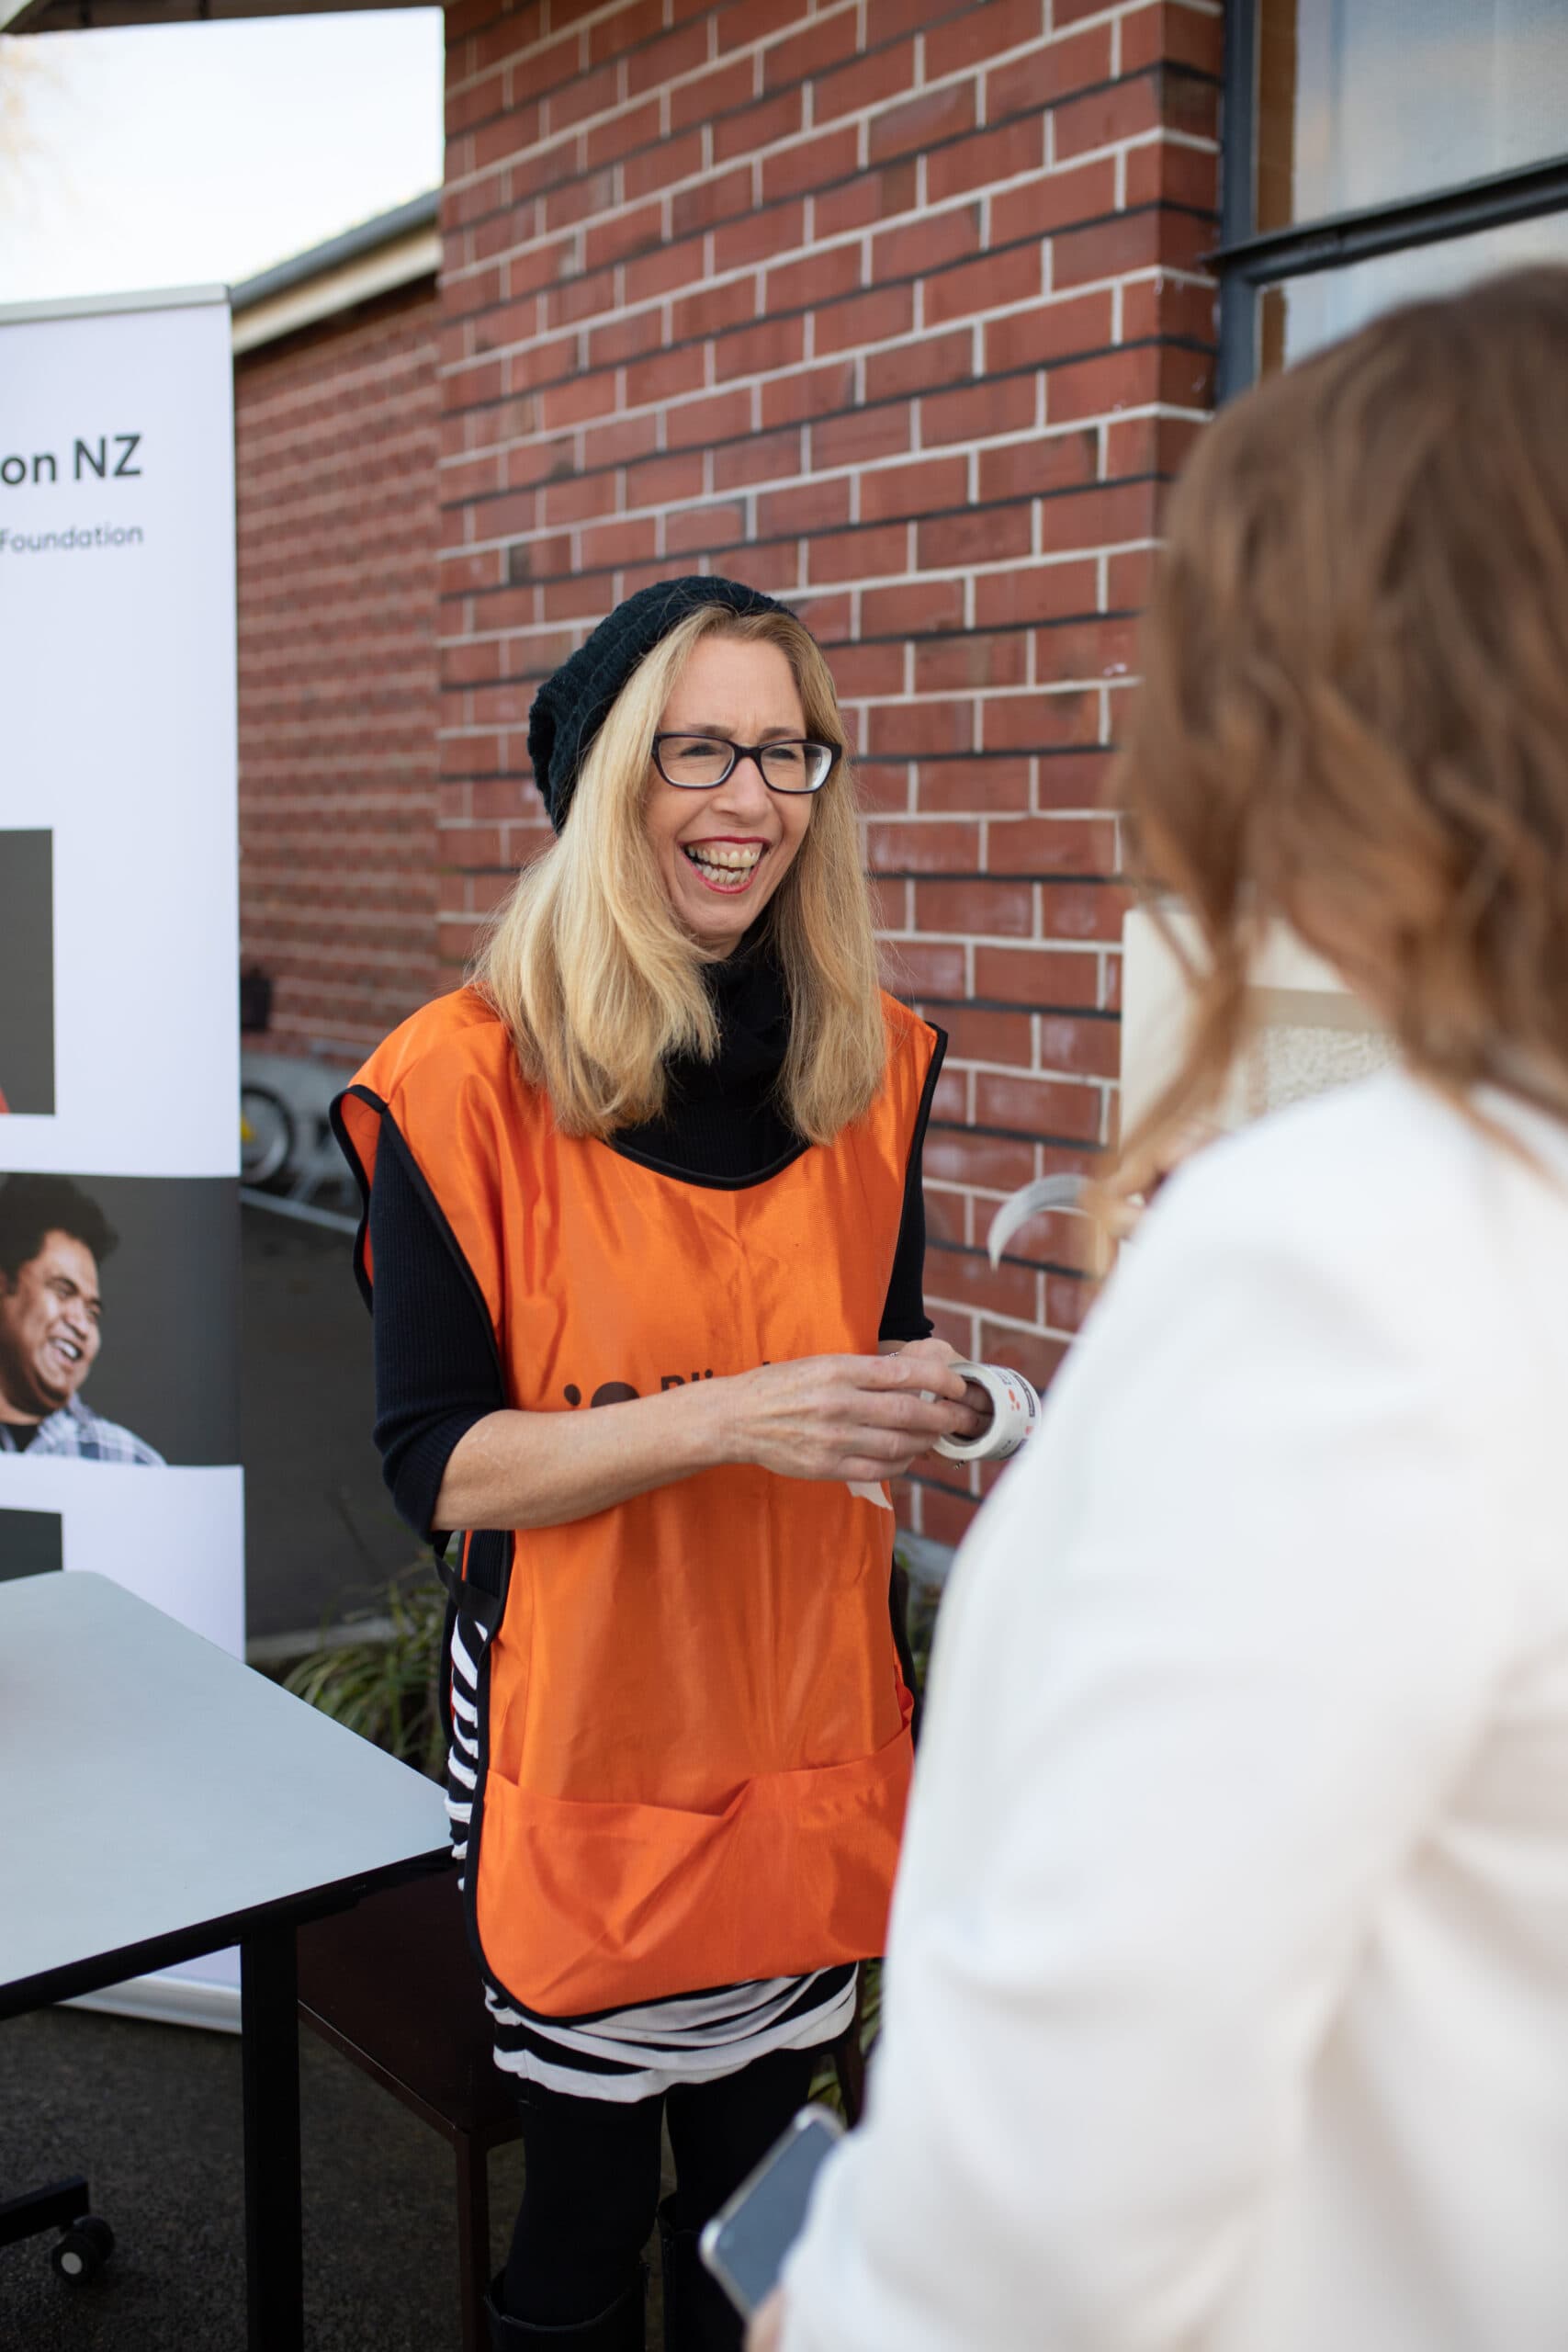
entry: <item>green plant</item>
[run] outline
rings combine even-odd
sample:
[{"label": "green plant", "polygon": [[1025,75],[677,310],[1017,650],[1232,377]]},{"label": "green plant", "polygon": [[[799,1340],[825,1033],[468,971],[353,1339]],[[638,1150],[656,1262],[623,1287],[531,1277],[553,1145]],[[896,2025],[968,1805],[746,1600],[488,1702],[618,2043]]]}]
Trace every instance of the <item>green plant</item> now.
[{"label": "green plant", "polygon": [[940,1600],[940,1588],[910,1577],[908,1586],[906,1623],[916,1676],[917,1688],[923,1695],[928,1675],[931,1645]]},{"label": "green plant", "polygon": [[284,1687],[354,1731],[438,1781],[445,1775],[446,1741],[440,1719],[439,1681],[446,1594],[426,1563],[404,1572],[389,1585],[375,1616],[389,1623],[389,1632],[367,1632],[363,1639],[321,1646],[299,1662],[284,1679]]}]

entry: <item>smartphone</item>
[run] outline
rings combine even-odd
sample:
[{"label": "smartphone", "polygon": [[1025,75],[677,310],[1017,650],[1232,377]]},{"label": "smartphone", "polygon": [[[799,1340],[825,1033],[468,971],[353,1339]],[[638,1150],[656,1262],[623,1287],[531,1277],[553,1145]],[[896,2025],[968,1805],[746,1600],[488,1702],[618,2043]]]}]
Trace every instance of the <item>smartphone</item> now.
[{"label": "smartphone", "polygon": [[699,2245],[702,2259],[744,2317],[750,2318],[777,2283],[784,2257],[803,2226],[813,2184],[822,2162],[843,2134],[843,2126],[832,2110],[812,2104],[802,2110],[750,2176],[702,2231]]}]

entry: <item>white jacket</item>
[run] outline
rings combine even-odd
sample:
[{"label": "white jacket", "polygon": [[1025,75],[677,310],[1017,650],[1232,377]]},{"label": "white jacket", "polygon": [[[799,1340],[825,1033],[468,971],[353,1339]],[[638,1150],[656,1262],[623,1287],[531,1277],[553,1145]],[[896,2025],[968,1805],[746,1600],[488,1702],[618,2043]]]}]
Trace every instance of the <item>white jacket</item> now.
[{"label": "white jacket", "polygon": [[1043,1427],[964,1544],[944,1607],[891,1935],[886,2018],[866,2124],[828,2168],[790,2266],[785,2352],[1560,2352],[1568,2346],[1568,1133],[1507,1112],[1555,1172],[1549,1182],[1394,1071],[1277,1115],[1207,1152],[1166,1188],[1054,1389]]}]

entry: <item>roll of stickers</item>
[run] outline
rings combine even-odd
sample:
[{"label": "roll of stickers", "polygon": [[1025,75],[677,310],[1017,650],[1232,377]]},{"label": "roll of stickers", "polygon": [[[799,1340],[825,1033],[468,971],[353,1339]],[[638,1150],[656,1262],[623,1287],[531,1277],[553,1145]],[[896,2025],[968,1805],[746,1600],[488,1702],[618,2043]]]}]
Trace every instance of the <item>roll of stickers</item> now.
[{"label": "roll of stickers", "polygon": [[932,1451],[949,1459],[964,1462],[1005,1460],[1017,1452],[1039,1422],[1041,1409],[1039,1395],[1021,1374],[1005,1367],[960,1361],[948,1367],[985,1391],[993,1408],[991,1421],[978,1436],[968,1441],[944,1437],[938,1440]]}]

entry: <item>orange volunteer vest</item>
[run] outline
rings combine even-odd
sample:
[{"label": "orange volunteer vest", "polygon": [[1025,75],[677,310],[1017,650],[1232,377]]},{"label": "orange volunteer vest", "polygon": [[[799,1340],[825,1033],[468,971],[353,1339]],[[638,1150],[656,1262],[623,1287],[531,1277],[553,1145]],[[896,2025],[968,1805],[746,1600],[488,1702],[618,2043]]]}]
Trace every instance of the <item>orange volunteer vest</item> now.
[{"label": "orange volunteer vest", "polygon": [[[911,1701],[897,1663],[887,1607],[892,1517],[842,1483],[798,1481],[741,1465],[716,1468],[565,1525],[515,1533],[504,1591],[465,1617],[465,1639],[479,1655],[479,1770],[468,1834],[465,1887],[474,1940],[494,1988],[523,2007],[558,2018],[861,1959],[882,1951],[909,1774]],[[488,1315],[510,1405],[525,1411],[577,1411],[811,1353],[874,1353],[901,1216],[907,1169],[941,1059],[939,1035],[887,998],[888,1067],[876,1102],[832,1147],[807,1147],[767,1175],[739,1185],[692,1181],[558,1131],[545,1095],[524,1079],[505,1025],[467,989],[423,1008],[382,1045],[340,1100],[338,1125],[367,1199],[378,1148],[406,1149]]]}]

